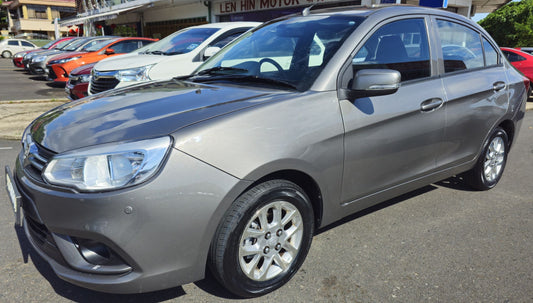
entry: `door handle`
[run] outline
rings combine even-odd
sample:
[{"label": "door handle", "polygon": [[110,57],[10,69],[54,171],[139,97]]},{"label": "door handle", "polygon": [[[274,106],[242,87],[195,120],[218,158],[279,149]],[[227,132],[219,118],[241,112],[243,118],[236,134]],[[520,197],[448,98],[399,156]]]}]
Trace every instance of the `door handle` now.
[{"label": "door handle", "polygon": [[421,111],[428,112],[435,110],[441,107],[443,103],[443,100],[439,98],[432,98],[422,102],[420,107],[421,109]]},{"label": "door handle", "polygon": [[501,81],[500,81],[493,83],[493,90],[496,92],[506,88],[506,86],[505,82]]}]

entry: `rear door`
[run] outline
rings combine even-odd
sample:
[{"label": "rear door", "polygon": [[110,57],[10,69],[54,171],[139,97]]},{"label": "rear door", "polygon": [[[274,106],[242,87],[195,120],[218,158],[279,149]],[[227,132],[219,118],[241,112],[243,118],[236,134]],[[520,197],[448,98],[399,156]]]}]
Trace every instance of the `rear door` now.
[{"label": "rear door", "polygon": [[35,48],[32,44],[26,41],[20,41],[21,43],[22,49],[25,50],[29,50]]},{"label": "rear door", "polygon": [[442,57],[440,68],[443,74],[442,78],[447,97],[446,108],[447,112],[446,121],[446,132],[440,156],[438,162],[439,166],[449,167],[464,163],[476,157],[486,136],[508,109],[508,88],[506,76],[506,72],[495,46],[476,29],[459,21],[443,18],[434,18],[434,22],[440,44],[438,49]]},{"label": "rear door", "polygon": [[[436,64],[431,58],[431,45],[427,30],[429,18],[412,16],[396,19],[380,25],[369,35],[364,44],[353,56],[351,65],[346,72],[352,76],[342,78],[350,79],[361,69],[390,69],[400,71],[402,78],[401,85],[397,92],[390,95],[367,98],[359,98],[354,101],[344,100],[340,101],[345,131],[345,152],[342,197],[342,202],[347,203],[386,190],[424,175],[434,170],[444,133],[445,113],[443,106],[445,99],[442,83],[435,70]],[[341,87],[347,87],[349,83],[342,83]]]}]

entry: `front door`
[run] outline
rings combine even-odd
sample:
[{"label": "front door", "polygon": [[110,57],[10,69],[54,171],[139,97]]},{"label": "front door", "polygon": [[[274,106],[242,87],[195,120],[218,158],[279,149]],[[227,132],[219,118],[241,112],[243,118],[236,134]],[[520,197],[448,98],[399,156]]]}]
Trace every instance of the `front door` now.
[{"label": "front door", "polygon": [[441,79],[432,75],[429,45],[425,17],[396,20],[381,26],[370,36],[352,59],[353,74],[362,69],[391,69],[399,71],[402,77],[401,85],[398,91],[392,95],[358,99],[354,101],[340,100],[342,114],[345,130],[345,152],[342,197],[342,203],[346,204],[400,185],[406,182],[429,173],[436,168],[436,161],[444,134],[445,120],[445,96]]}]

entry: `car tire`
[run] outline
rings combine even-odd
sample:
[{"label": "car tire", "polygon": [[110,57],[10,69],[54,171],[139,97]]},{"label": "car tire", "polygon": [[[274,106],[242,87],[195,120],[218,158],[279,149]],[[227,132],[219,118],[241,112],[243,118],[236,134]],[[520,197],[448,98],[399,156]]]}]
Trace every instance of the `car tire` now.
[{"label": "car tire", "polygon": [[11,58],[12,55],[11,52],[6,50],[7,51],[3,51],[2,53],[2,57],[5,58]]},{"label": "car tire", "polygon": [[464,175],[464,179],[468,185],[477,190],[487,190],[493,188],[498,182],[503,174],[506,163],[509,150],[509,145],[508,136],[504,129],[497,127],[491,134],[484,144],[483,150],[475,166]]},{"label": "car tire", "polygon": [[231,205],[218,227],[209,252],[209,267],[214,276],[227,290],[240,297],[256,297],[272,291],[284,285],[297,271],[302,264],[310,247],[314,231],[314,213],[309,199],[305,193],[297,184],[284,180],[271,180],[255,186],[244,193]]}]

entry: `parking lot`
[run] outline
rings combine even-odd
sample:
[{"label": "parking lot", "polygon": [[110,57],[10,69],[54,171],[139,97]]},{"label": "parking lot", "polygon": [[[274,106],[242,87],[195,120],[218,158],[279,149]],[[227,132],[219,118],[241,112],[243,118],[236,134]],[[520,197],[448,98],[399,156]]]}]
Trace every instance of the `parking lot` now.
[{"label": "parking lot", "polygon": [[0,101],[38,100],[66,100],[67,96],[64,90],[64,85],[56,85],[45,80],[44,76],[31,75],[20,68],[15,67],[10,59],[0,58],[0,81],[1,85],[0,94]]},{"label": "parking lot", "polygon": [[[31,248],[21,228],[15,227],[13,215],[5,190],[0,190],[0,302],[270,302],[533,302],[533,188],[531,184],[533,168],[533,111],[527,111],[519,138],[511,151],[504,176],[496,188],[485,192],[476,192],[464,187],[455,179],[445,180],[383,203],[366,211],[348,217],[339,223],[319,231],[314,238],[308,257],[300,270],[286,286],[264,297],[248,300],[238,300],[223,290],[209,277],[199,282],[157,292],[137,295],[112,295],[94,292],[72,285],[57,278],[48,265]],[[63,99],[65,95],[61,87],[53,87],[20,71],[15,71],[9,60],[0,59],[0,100]],[[0,164],[12,166],[20,147],[19,141],[0,140]],[[0,183],[5,184],[3,172]]]}]

